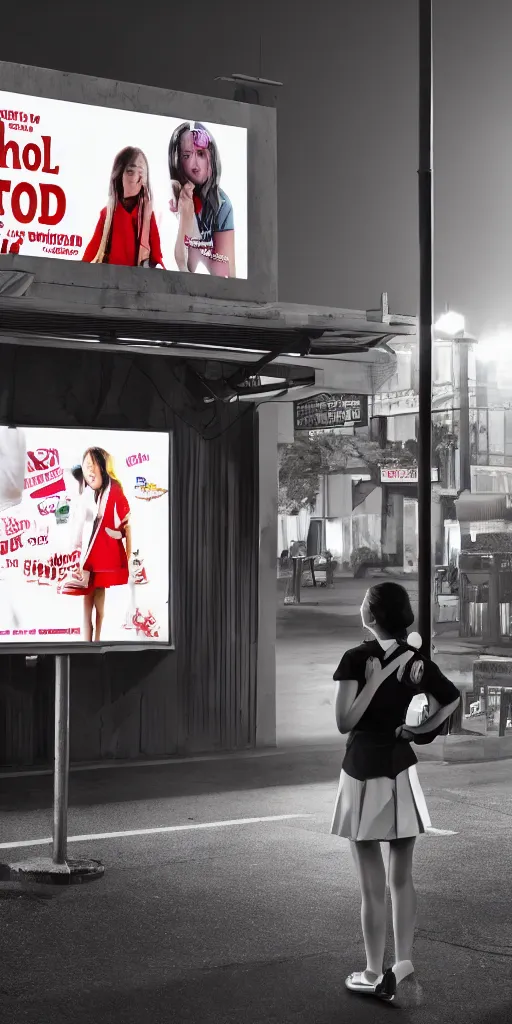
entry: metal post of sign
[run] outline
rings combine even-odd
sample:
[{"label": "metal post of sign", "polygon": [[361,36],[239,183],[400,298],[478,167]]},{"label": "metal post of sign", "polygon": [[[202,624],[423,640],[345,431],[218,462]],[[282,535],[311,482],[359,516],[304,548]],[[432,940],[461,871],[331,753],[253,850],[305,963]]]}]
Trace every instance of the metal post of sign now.
[{"label": "metal post of sign", "polygon": [[99,879],[104,875],[104,866],[98,860],[70,860],[67,855],[67,827],[69,772],[70,699],[70,654],[55,654],[54,660],[55,704],[54,769],[53,842],[52,858],[46,857],[32,858],[9,865],[12,880],[60,885],[76,884]]},{"label": "metal post of sign", "polygon": [[432,369],[433,277],[433,246],[432,131],[433,119],[432,96],[432,0],[419,0],[419,162],[418,181],[420,281],[419,326],[419,400],[418,473],[418,593],[419,603],[418,626],[423,642],[422,653],[427,657],[431,657],[432,617],[432,542],[431,533]]},{"label": "metal post of sign", "polygon": [[67,821],[68,799],[69,769],[69,709],[70,687],[70,655],[56,655],[55,660],[55,746],[54,779],[53,836],[53,862],[58,865],[66,863],[67,851]]},{"label": "metal post of sign", "polygon": [[462,337],[458,343],[459,363],[459,386],[460,402],[459,443],[460,465],[460,491],[471,491],[470,429],[469,373],[469,341]]}]

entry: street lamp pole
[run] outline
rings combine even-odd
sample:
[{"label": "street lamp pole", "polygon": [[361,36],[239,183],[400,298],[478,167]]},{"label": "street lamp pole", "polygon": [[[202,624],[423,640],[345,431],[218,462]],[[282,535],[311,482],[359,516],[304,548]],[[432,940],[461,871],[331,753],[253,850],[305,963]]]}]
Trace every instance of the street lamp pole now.
[{"label": "street lamp pole", "polygon": [[431,516],[432,388],[433,261],[433,202],[432,169],[433,143],[432,139],[433,117],[432,92],[432,0],[419,0],[419,161],[418,184],[420,279],[419,326],[419,406],[418,455],[418,531],[419,535],[418,584],[419,609],[418,616],[418,627],[423,642],[422,653],[430,659],[431,653],[432,621],[432,551]]},{"label": "street lamp pole", "polygon": [[460,491],[471,491],[470,429],[469,377],[469,346],[472,339],[466,340],[464,336],[460,339],[458,346],[459,362],[459,444],[460,466]]}]

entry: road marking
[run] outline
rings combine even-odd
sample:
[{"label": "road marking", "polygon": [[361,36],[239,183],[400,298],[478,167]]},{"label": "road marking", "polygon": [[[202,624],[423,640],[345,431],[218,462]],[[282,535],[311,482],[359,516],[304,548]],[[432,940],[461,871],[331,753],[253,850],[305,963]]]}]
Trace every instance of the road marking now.
[{"label": "road marking", "polygon": [[452,836],[459,834],[456,831],[440,829],[432,827],[427,827],[425,832],[432,835],[447,836]]},{"label": "road marking", "polygon": [[[68,836],[68,843],[75,842],[84,842],[98,840],[160,834],[190,830],[206,829],[241,825],[309,818],[314,816],[309,814],[289,814],[282,815],[226,820],[221,821],[170,826],[144,829],[118,831],[114,832]],[[0,849],[8,849],[48,845],[53,842],[52,838],[42,838],[4,843],[0,843]]]}]

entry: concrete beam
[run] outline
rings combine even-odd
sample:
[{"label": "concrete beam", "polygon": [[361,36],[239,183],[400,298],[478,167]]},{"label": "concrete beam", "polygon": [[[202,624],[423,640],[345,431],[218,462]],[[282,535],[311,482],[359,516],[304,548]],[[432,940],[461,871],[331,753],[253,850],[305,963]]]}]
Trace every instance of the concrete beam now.
[{"label": "concrete beam", "polygon": [[33,275],[33,282],[23,298],[0,299],[0,309],[50,313],[58,312],[72,316],[125,319],[132,322],[214,324],[264,328],[268,330],[318,331],[388,337],[416,335],[416,324],[369,321],[365,311],[340,309],[273,302],[254,302],[220,297],[214,298],[187,294],[179,277],[200,277],[205,275],[182,275],[138,268],[86,264],[76,262],[7,254],[2,257],[2,268],[7,271]]}]

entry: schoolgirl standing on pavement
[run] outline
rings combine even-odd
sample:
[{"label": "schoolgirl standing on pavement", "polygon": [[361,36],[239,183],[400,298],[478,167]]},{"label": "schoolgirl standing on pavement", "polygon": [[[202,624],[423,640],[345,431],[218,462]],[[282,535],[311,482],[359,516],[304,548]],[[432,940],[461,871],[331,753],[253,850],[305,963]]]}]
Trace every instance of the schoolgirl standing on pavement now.
[{"label": "schoolgirl standing on pavement", "polygon": [[[346,978],[348,989],[392,1001],[401,982],[408,977],[414,982],[412,955],[416,913],[416,896],[411,873],[415,838],[431,826],[428,811],[416,770],[417,759],[410,742],[429,743],[436,737],[461,700],[458,690],[431,661],[424,660],[406,638],[414,617],[406,590],[394,582],[384,582],[369,589],[361,606],[362,624],[374,637],[344,654],[333,678],[337,682],[336,723],[341,734],[349,733],[330,832],[349,839],[360,885],[362,901],[361,916],[367,968]],[[384,972],[386,925],[386,873],[381,848],[381,842],[389,842],[389,878],[395,946],[395,964]],[[405,727],[406,712],[413,696],[424,693],[428,696],[430,715],[418,726]]]}]

